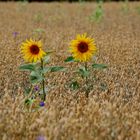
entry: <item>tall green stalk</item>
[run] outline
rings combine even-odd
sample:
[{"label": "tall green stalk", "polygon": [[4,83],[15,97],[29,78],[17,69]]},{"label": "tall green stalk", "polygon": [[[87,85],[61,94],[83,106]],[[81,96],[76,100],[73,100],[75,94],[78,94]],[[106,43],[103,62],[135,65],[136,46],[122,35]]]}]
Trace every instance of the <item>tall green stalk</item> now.
[{"label": "tall green stalk", "polygon": [[[85,80],[86,92],[85,94],[87,98],[89,97],[88,86],[88,76],[85,76]],[[88,71],[87,61],[86,63],[85,61],[85,70]]]},{"label": "tall green stalk", "polygon": [[[44,73],[42,73],[42,77],[43,77],[42,83],[43,95],[43,100],[44,102],[46,98],[45,87],[45,78]],[[41,59],[41,68],[43,72],[44,66],[43,59]]]}]

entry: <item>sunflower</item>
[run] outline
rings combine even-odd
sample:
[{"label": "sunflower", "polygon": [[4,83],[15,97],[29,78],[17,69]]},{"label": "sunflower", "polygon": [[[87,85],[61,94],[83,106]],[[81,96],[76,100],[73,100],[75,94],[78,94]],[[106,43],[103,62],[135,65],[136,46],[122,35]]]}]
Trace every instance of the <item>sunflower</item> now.
[{"label": "sunflower", "polygon": [[42,42],[40,41],[35,41],[31,39],[30,40],[26,40],[23,44],[22,42],[21,49],[21,53],[22,53],[25,60],[29,62],[35,62],[42,59],[45,54],[45,53],[42,49]]},{"label": "sunflower", "polygon": [[70,53],[71,51],[73,58],[74,56],[74,59],[79,61],[86,62],[90,60],[95,53],[97,49],[96,50],[96,46],[94,42],[94,39],[93,39],[89,37],[88,38],[86,34],[81,34],[83,35],[78,34],[75,40],[72,40],[70,43],[70,48],[69,46],[70,50]]}]

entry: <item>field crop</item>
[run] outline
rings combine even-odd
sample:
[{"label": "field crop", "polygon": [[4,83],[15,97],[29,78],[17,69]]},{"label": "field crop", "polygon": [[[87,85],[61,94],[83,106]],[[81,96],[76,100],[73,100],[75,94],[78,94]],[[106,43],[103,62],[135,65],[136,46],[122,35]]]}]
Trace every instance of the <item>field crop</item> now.
[{"label": "field crop", "polygon": [[[103,18],[98,22],[90,20],[90,17],[96,7],[96,3],[19,3],[0,3],[0,88],[0,140],[140,140],[140,15],[137,9],[140,2],[130,3],[127,11],[123,10],[123,3],[107,3],[103,4]],[[29,37],[42,40],[44,50],[54,50],[51,56],[51,63],[48,65],[59,65],[70,69],[68,70],[70,71],[46,74],[46,85],[49,89],[44,106],[36,110],[32,110],[32,108],[26,109],[25,100],[24,88],[30,86],[28,75],[30,73],[19,71],[18,67],[25,62],[24,61],[20,52],[20,44]],[[80,63],[65,63],[64,61],[70,54],[68,51],[69,42],[79,33],[86,33],[94,38],[98,49],[96,56],[95,62],[107,64],[108,68],[100,71],[94,70],[91,72],[96,78],[89,81],[92,86],[88,98],[86,98],[82,87],[83,79],[79,80],[81,85],[80,89],[73,90],[68,87],[69,83],[74,77],[73,71]],[[91,65],[89,61],[87,65]]]}]

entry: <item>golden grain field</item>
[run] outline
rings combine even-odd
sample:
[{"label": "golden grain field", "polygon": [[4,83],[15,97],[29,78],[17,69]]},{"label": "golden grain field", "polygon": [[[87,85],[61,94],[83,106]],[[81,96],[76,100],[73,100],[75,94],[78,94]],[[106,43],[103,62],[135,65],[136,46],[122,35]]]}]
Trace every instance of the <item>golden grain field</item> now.
[{"label": "golden grain field", "polygon": [[[140,140],[140,14],[137,10],[137,7],[140,3],[129,3],[129,11],[125,13],[122,9],[123,3],[107,3],[103,4],[104,16],[100,23],[92,22],[88,19],[97,4],[93,3],[14,3],[10,3],[0,3],[0,140]],[[51,57],[51,61],[49,65],[60,65],[69,68],[71,71],[46,74],[46,86],[49,87],[49,91],[47,95],[45,106],[36,111],[26,110],[24,107],[24,99],[26,98],[24,94],[24,87],[29,86],[28,72],[21,72],[18,68],[24,61],[20,53],[20,46],[23,41],[31,37],[37,39],[42,39],[44,45],[43,46],[45,50],[55,50]],[[65,63],[64,60],[70,55],[68,51],[69,42],[79,33],[86,33],[95,38],[96,43],[98,50],[96,57],[96,62],[100,63],[104,63],[108,65],[108,69],[101,71],[93,71],[92,74],[96,76],[96,80],[91,80],[90,82],[93,86],[88,99],[85,96],[84,91],[80,90],[72,90],[67,87],[67,85],[74,76],[72,70],[80,64],[76,63]],[[35,30],[39,28],[45,29],[42,33],[36,33]],[[16,37],[12,34],[17,31],[18,33]]]}]

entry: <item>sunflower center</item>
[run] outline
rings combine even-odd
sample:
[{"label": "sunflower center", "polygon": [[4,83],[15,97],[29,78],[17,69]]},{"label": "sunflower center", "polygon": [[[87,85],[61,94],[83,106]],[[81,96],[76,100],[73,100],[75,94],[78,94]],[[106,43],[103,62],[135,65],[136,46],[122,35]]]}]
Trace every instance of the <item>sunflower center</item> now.
[{"label": "sunflower center", "polygon": [[36,55],[37,54],[39,53],[39,47],[36,45],[32,45],[30,48],[31,53]]},{"label": "sunflower center", "polygon": [[84,42],[80,42],[78,45],[78,50],[82,53],[84,53],[88,51],[88,44]]}]

